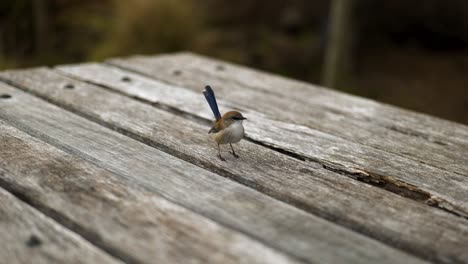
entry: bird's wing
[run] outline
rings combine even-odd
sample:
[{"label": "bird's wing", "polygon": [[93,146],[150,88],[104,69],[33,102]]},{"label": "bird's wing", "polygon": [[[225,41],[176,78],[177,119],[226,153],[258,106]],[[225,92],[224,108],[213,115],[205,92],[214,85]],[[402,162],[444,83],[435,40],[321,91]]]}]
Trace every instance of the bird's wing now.
[{"label": "bird's wing", "polygon": [[222,122],[216,122],[211,128],[208,133],[210,134],[211,133],[217,133],[223,129],[224,127]]}]

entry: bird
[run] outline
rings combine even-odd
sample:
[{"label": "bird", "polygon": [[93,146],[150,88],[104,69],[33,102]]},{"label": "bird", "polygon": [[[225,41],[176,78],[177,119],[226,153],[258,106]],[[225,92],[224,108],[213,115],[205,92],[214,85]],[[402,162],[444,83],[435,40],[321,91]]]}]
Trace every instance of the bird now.
[{"label": "bird", "polygon": [[208,134],[212,134],[212,138],[214,139],[217,144],[218,148],[218,156],[220,160],[225,161],[225,159],[221,154],[220,145],[225,144],[229,144],[232,150],[232,154],[235,158],[239,158],[239,157],[234,150],[232,143],[236,143],[240,141],[244,136],[244,132],[243,121],[247,119],[240,112],[236,111],[230,111],[221,116],[213,89],[207,84],[203,93],[214,115],[215,119],[214,124],[208,132]]}]

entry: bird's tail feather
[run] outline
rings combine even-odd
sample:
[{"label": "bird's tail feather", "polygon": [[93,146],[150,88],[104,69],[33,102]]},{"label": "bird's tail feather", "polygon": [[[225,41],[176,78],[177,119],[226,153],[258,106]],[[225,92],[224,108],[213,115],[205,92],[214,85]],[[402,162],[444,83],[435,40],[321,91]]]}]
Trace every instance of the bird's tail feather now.
[{"label": "bird's tail feather", "polygon": [[205,89],[203,92],[204,95],[214,115],[217,121],[218,120],[221,118],[221,117],[216,100],[216,98],[214,92],[210,86],[208,84],[206,87],[205,85]]}]

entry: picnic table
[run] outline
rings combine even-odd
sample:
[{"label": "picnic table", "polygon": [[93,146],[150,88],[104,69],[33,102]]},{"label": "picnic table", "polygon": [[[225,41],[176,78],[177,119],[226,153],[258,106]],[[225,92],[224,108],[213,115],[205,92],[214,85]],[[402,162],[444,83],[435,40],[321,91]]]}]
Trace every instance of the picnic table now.
[{"label": "picnic table", "polygon": [[[0,72],[0,263],[403,263],[468,263],[468,127],[463,125],[275,75],[190,53],[181,53],[111,59],[101,63],[89,63]],[[247,117],[245,139],[235,146],[240,159],[226,154],[223,162],[217,156],[217,146],[207,133],[214,119],[201,92],[207,83],[214,88],[222,112],[237,110]]]}]

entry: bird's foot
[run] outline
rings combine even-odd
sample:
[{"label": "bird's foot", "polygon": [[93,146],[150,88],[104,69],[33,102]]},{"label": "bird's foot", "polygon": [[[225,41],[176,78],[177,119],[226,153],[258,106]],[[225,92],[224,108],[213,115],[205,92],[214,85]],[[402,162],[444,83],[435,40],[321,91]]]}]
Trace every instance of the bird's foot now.
[{"label": "bird's foot", "polygon": [[239,158],[239,157],[235,152],[231,152],[231,153],[235,158]]},{"label": "bird's foot", "polygon": [[224,158],[220,155],[217,156],[219,157],[221,161],[226,161],[225,158]]}]

